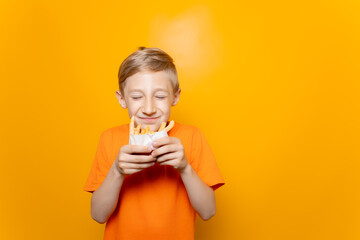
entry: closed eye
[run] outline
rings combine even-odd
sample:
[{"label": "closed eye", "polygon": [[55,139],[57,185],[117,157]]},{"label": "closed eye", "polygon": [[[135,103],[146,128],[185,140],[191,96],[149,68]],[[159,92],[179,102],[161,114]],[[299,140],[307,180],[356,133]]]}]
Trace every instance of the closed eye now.
[{"label": "closed eye", "polygon": [[142,98],[142,96],[135,96],[131,97],[133,100],[137,100]]},{"label": "closed eye", "polygon": [[167,97],[165,96],[156,96],[156,98],[161,99],[165,99]]}]

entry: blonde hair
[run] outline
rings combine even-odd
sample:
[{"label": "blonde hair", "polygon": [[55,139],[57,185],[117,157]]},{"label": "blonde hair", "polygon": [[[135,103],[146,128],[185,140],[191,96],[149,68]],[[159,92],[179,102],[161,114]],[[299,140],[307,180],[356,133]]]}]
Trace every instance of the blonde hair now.
[{"label": "blonde hair", "polygon": [[123,92],[127,78],[139,72],[144,71],[152,71],[154,72],[163,71],[167,72],[170,78],[171,82],[173,86],[174,93],[178,92],[179,86],[177,71],[173,59],[165,52],[162,50],[157,48],[153,48],[139,47],[138,50],[129,55],[122,63],[119,69],[118,75],[119,89],[123,95]]}]

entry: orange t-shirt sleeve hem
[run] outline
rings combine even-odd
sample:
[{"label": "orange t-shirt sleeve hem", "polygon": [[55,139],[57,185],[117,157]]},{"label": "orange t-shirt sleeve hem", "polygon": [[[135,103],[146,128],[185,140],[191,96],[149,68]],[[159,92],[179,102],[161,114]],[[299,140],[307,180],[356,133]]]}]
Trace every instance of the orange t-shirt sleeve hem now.
[{"label": "orange t-shirt sleeve hem", "polygon": [[214,189],[212,190],[215,190],[219,188],[225,184],[225,182],[220,175],[219,178],[215,179],[216,178],[207,181],[205,180],[206,181],[203,180],[206,185],[212,188]]},{"label": "orange t-shirt sleeve hem", "polygon": [[211,186],[214,191],[225,184],[226,183],[222,182],[220,183],[219,183],[212,185]]},{"label": "orange t-shirt sleeve hem", "polygon": [[83,189],[84,190],[88,192],[92,192],[97,190],[100,186],[106,177],[109,170],[111,166],[109,162],[108,161],[107,151],[105,150],[105,146],[108,140],[106,133],[102,133],[104,134],[101,134],[96,153],[88,178]]},{"label": "orange t-shirt sleeve hem", "polygon": [[89,192],[91,193],[95,191],[100,187],[101,183],[97,184],[86,185],[83,189],[84,191]]},{"label": "orange t-shirt sleeve hem", "polygon": [[212,187],[214,191],[226,183],[222,177],[211,149],[205,137],[199,129],[196,129],[193,138],[192,144],[193,148],[191,154],[192,161],[195,172],[197,173],[199,177],[207,186]]}]

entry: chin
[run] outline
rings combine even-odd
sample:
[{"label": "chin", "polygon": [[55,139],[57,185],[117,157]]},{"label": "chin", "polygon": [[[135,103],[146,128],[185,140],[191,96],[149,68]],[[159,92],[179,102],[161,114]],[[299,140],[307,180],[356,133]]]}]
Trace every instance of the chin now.
[{"label": "chin", "polygon": [[160,126],[160,124],[158,127],[155,125],[151,126],[150,127],[150,131],[152,131],[157,132]]}]

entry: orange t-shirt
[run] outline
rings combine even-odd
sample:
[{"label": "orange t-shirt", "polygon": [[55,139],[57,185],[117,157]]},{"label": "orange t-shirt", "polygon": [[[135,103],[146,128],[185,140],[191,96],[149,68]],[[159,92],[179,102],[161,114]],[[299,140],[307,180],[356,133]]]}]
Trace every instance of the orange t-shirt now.
[{"label": "orange t-shirt", "polygon": [[[154,239],[158,240],[165,239],[180,240],[194,239],[196,213],[190,202],[184,185],[180,175],[177,170],[170,166],[161,166],[157,164],[140,172],[130,175],[126,175],[120,192],[118,204],[115,210],[106,223],[104,238],[106,240],[124,239],[128,240],[137,239]],[[223,180],[210,147],[201,131],[194,127],[177,123],[168,133],[169,136],[179,138],[184,146],[186,158],[199,177],[206,185],[211,186],[214,190],[224,184]],[[84,189],[86,191],[93,192],[101,185],[114,161],[121,147],[129,143],[129,124],[115,127],[104,131],[101,135],[96,154],[91,170]]]}]

